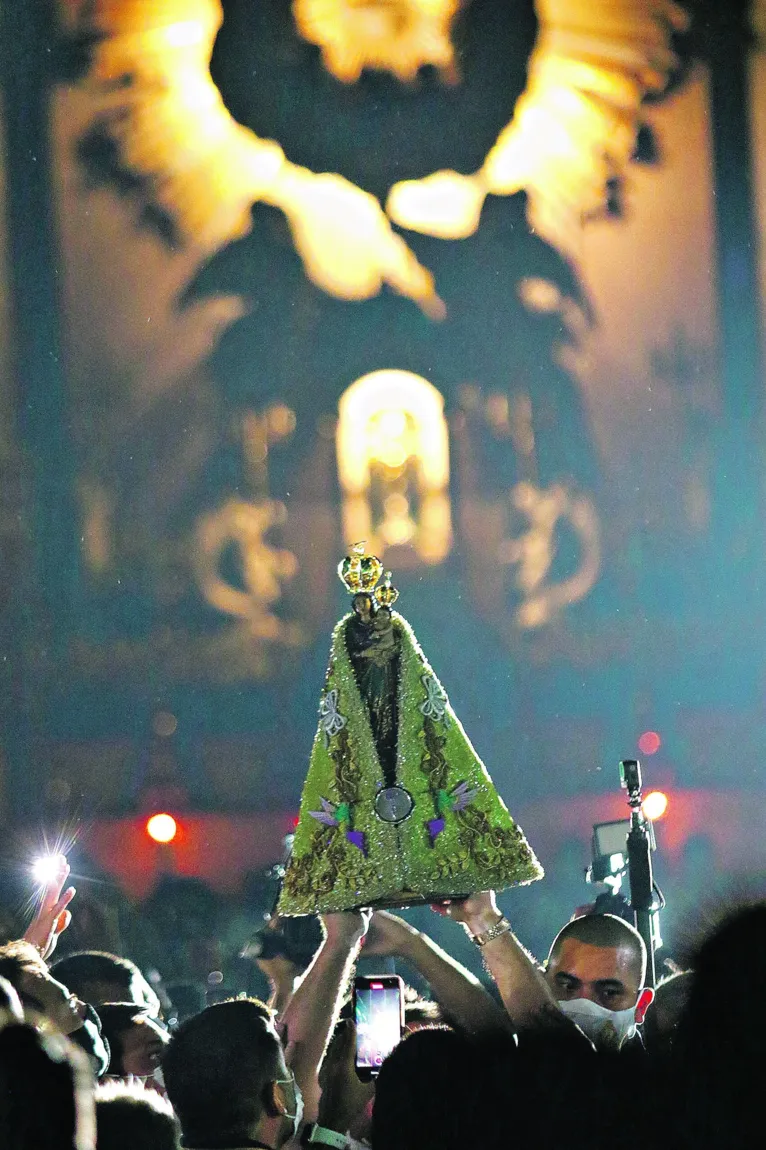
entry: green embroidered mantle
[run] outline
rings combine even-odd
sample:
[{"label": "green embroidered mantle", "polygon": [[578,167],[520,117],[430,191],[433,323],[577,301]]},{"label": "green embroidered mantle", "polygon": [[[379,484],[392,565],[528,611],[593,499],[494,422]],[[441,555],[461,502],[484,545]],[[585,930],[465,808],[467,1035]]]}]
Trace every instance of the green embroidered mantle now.
[{"label": "green embroidered mantle", "polygon": [[542,870],[520,829],[516,826],[464,731],[405,618],[392,611],[393,625],[400,645],[396,783],[407,790],[415,805],[406,820],[395,824],[380,820],[373,805],[384,783],[366,707],[358,687],[346,643],[346,628],[353,615],[346,615],[334,629],[330,661],[320,708],[320,717],[302,797],[292,856],[284,880],[277,912],[284,915],[330,912],[365,906],[401,906],[527,883],[542,877]]}]

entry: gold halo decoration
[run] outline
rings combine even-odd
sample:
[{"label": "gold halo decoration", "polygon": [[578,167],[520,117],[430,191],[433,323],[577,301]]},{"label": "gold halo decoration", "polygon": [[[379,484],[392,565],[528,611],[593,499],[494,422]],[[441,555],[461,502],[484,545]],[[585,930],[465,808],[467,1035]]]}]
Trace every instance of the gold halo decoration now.
[{"label": "gold halo decoration", "polygon": [[[446,314],[430,273],[390,224],[447,239],[465,238],[477,230],[484,196],[528,192],[530,224],[554,244],[569,225],[603,208],[608,181],[623,172],[633,153],[644,97],[662,92],[676,63],[670,37],[685,25],[686,14],[674,0],[535,0],[540,30],[530,63],[528,83],[512,117],[475,175],[443,171],[392,186],[386,205],[337,173],[317,173],[291,163],[278,142],[264,140],[232,119],[211,77],[210,57],[223,14],[219,0],[89,0],[79,29],[94,46],[88,82],[98,86],[106,104],[102,124],[117,146],[123,167],[144,179],[156,204],[171,216],[181,237],[210,253],[250,230],[252,205],[259,200],[284,211],[308,277],[329,294],[352,301],[372,298],[385,285],[415,302],[435,320]],[[350,82],[364,66],[384,66],[409,79],[423,62],[435,63],[449,76],[454,65],[448,34],[459,0],[295,0],[294,13],[300,32],[321,45],[325,60]],[[383,59],[381,43],[392,30],[398,55]],[[355,49],[349,48],[351,31],[358,35]]]},{"label": "gold halo decoration", "polygon": [[357,81],[364,69],[387,70],[404,82],[414,81],[421,67],[429,65],[437,69],[445,82],[456,82],[457,76],[454,49],[450,35],[453,22],[461,5],[461,0],[292,0],[296,27],[304,39],[319,46],[325,68],[346,84]]}]

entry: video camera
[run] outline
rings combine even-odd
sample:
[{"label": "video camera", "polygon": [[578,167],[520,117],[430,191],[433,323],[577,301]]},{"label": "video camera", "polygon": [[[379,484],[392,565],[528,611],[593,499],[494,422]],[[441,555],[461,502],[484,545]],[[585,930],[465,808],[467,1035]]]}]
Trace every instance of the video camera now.
[{"label": "video camera", "polygon": [[[620,763],[620,785],[626,791],[630,815],[628,819],[594,824],[592,839],[592,861],[586,872],[586,882],[605,885],[608,890],[596,898],[593,912],[614,914],[635,925],[644,940],[647,951],[647,985],[655,986],[655,953],[662,945],[659,923],[659,912],[665,905],[664,897],[653,879],[651,856],[657,847],[652,823],[643,813],[642,779],[640,761],[626,759]],[[625,879],[628,884],[629,898],[621,892]]]},{"label": "video camera", "polygon": [[265,927],[255,932],[241,952],[242,957],[267,960],[277,957],[284,957],[302,969],[306,968],[311,961],[322,940],[323,936],[321,924],[317,916],[301,916],[301,917],[281,919],[277,927]]},{"label": "video camera", "polygon": [[294,836],[289,834],[284,837],[282,858],[267,869],[265,876],[271,895],[268,910],[263,914],[264,926],[254,932],[240,953],[240,957],[252,960],[267,960],[282,956],[303,970],[309,965],[323,938],[323,929],[317,915],[310,915],[291,918],[277,918],[276,914],[279,892],[293,845]]}]

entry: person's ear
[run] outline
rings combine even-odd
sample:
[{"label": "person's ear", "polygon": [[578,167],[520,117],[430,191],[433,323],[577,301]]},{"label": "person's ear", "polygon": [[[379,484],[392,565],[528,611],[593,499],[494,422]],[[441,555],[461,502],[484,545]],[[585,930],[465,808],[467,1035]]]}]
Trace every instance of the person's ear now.
[{"label": "person's ear", "polygon": [[276,1081],[270,1081],[265,1085],[262,1096],[263,1106],[265,1112],[269,1118],[275,1118],[286,1115],[287,1110],[287,1105],[282,1084]]},{"label": "person's ear", "polygon": [[273,1117],[280,1116],[284,1117],[290,1115],[290,1107],[285,1092],[285,1084],[278,1081],[274,1081],[267,1084],[266,1090],[267,1092],[266,1096],[267,1100],[266,1108],[269,1115]]},{"label": "person's ear", "polygon": [[643,1022],[648,1008],[655,998],[655,991],[649,987],[645,987],[641,991],[638,998],[635,1010],[635,1019],[638,1024]]}]

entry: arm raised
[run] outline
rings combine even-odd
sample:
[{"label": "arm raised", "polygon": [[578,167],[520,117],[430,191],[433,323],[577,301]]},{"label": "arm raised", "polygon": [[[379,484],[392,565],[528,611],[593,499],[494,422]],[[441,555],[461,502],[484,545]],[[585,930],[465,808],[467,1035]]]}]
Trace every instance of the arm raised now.
[{"label": "arm raised", "polygon": [[330,1037],[337,1022],[342,1002],[369,920],[369,912],[344,912],[323,916],[326,936],[314,959],[304,975],[278,1023],[286,1051],[286,1057],[304,1097],[305,1117],[308,1122],[316,1120],[320,1095],[318,1073]]},{"label": "arm raised", "polygon": [[464,900],[440,904],[432,909],[461,923],[473,940],[491,936],[481,947],[484,962],[494,980],[512,1023],[517,1030],[529,1029],[554,1022],[568,1026],[541,972],[532,958],[515,936],[497,907],[494,892],[489,891],[475,894]]},{"label": "arm raised", "polygon": [[403,960],[428,982],[433,996],[447,1017],[470,1034],[509,1028],[508,1017],[475,976],[424,934],[400,918],[386,911],[378,911],[373,915],[363,952],[365,958],[377,955],[396,956]]}]

